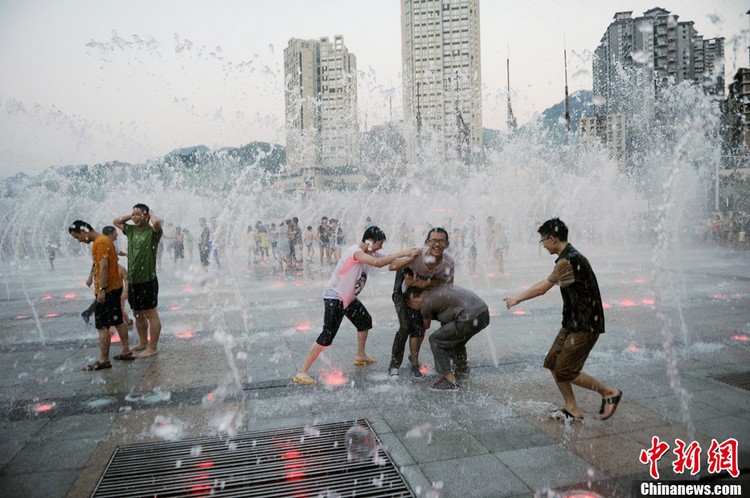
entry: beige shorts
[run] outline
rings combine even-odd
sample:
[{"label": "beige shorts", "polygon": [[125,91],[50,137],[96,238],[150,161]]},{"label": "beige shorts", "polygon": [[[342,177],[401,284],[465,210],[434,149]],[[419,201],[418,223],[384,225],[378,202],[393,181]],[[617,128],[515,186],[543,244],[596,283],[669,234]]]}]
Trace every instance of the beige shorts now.
[{"label": "beige shorts", "polygon": [[586,360],[598,339],[599,334],[591,332],[570,332],[563,328],[561,328],[544,361],[543,366],[551,371],[558,382],[569,382],[576,378],[580,373]]}]

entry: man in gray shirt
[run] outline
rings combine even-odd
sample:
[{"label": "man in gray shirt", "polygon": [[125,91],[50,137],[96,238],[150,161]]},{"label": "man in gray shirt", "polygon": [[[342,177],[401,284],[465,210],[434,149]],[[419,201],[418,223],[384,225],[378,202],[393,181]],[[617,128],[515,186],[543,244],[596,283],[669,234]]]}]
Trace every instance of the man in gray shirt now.
[{"label": "man in gray shirt", "polygon": [[475,335],[489,325],[490,319],[487,304],[478,296],[470,290],[454,285],[444,285],[428,292],[423,289],[409,288],[405,295],[409,308],[420,310],[424,323],[424,328],[428,329],[432,319],[438,320],[442,326],[429,336],[429,340],[435,363],[435,369],[441,377],[430,389],[441,392],[455,391],[459,389],[455,375],[451,370],[452,359],[457,373],[468,373],[468,365],[466,353],[466,344]]}]

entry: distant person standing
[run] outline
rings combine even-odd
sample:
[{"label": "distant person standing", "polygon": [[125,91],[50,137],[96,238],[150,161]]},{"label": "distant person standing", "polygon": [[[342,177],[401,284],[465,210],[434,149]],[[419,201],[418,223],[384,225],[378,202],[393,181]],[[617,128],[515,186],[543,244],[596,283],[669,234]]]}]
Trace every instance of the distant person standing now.
[{"label": "distant person standing", "polygon": [[157,310],[158,302],[158,282],[156,268],[158,247],[163,233],[160,218],[144,204],[139,203],[134,206],[131,214],[124,215],[113,220],[113,224],[123,232],[128,238],[128,273],[129,291],[128,300],[135,317],[139,343],[134,349],[142,352],[138,358],[148,357],[158,353],[157,347],[161,329],[160,317]]},{"label": "distant person standing", "polygon": [[202,217],[199,220],[201,231],[198,247],[201,266],[205,269],[207,269],[209,265],[210,247],[210,230],[207,225],[206,218]]},{"label": "distant person standing", "polygon": [[539,242],[549,253],[558,255],[553,271],[548,277],[516,296],[504,298],[508,309],[524,301],[543,295],[555,285],[559,285],[563,300],[563,315],[562,326],[544,361],[544,367],[550,370],[566,405],[552,414],[557,418],[579,420],[583,418],[573,392],[572,385],[596,391],[602,396],[599,417],[603,421],[613,416],[622,397],[622,391],[604,384],[582,371],[585,362],[599,337],[605,330],[602,301],[596,277],[588,260],[567,241],[568,228],[560,219],[554,218],[545,222],[537,230],[541,237]]},{"label": "distant person standing", "polygon": [[77,219],[70,226],[68,230],[71,236],[80,242],[87,244],[93,243],[92,250],[92,268],[96,302],[94,313],[96,327],[98,332],[100,352],[100,358],[92,364],[87,365],[83,370],[90,371],[112,368],[109,358],[111,341],[110,327],[115,327],[121,340],[122,349],[121,353],[113,358],[121,360],[133,360],[132,353],[129,347],[128,329],[124,322],[120,299],[123,289],[118,269],[118,258],[113,241],[105,235],[95,231],[88,223]]},{"label": "distant person standing", "polygon": [[54,260],[56,256],[56,252],[58,248],[57,244],[54,243],[50,240],[48,240],[45,247],[47,255],[51,270],[55,270],[54,265]]}]

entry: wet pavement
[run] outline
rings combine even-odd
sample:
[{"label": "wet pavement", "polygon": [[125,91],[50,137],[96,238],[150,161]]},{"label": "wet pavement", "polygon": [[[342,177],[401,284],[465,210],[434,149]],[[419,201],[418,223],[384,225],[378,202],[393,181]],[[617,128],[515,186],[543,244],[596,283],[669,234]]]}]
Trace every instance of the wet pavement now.
[{"label": "wet pavement", "polygon": [[605,496],[632,496],[634,481],[649,480],[649,466],[638,461],[642,450],[650,449],[654,435],[670,447],[658,464],[660,480],[690,477],[673,473],[675,439],[701,445],[699,478],[706,482],[741,483],[750,491],[745,473],[738,480],[710,472],[707,459],[711,443],[737,439],[737,465],[745,471],[750,461],[750,391],[716,380],[717,376],[750,372],[750,252],[718,248],[696,248],[670,254],[665,267],[656,267],[649,246],[590,247],[575,244],[593,263],[606,305],[607,333],[600,338],[584,370],[625,393],[613,419],[598,421],[599,395],[575,389],[585,420],[565,425],[547,414],[562,402],[558,390],[541,363],[560,323],[561,299],[556,289],[509,312],[501,300],[546,277],[555,257],[539,255],[537,247],[517,248],[507,256],[505,276],[487,261],[479,263],[478,274],[471,276],[460,266],[455,283],[471,288],[490,304],[492,324],[468,344],[471,372],[457,393],[437,393],[426,389],[435,379],[428,343],[421,350],[426,376],[415,380],[404,362],[399,379],[391,379],[386,372],[397,321],[390,298],[393,274],[375,268],[360,298],[375,319],[367,351],[380,362],[359,368],[353,365],[357,334],[346,320],[334,342],[311,368],[315,386],[298,386],[291,379],[323,325],[322,289],[331,271],[314,261],[294,277],[277,276],[263,264],[247,267],[243,258],[226,256],[221,270],[177,269],[165,257],[159,277],[163,329],[159,355],[130,362],[113,362],[113,369],[91,372],[81,370],[98,355],[95,329],[78,316],[94,297],[83,282],[91,262],[82,258],[58,258],[54,272],[42,260],[0,264],[0,496],[90,497],[118,445],[163,441],[167,435],[182,438],[226,434],[228,423],[241,432],[367,419],[415,495],[453,497],[545,496],[579,489]]}]

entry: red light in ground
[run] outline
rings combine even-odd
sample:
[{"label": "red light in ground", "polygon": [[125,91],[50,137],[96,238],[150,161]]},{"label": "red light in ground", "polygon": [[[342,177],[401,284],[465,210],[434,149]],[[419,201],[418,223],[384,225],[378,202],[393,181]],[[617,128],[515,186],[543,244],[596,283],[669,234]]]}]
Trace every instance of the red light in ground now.
[{"label": "red light in ground", "polygon": [[121,342],[120,338],[118,334],[112,334],[111,339],[111,343],[119,343]]},{"label": "red light in ground", "polygon": [[655,304],[655,300],[651,298],[643,298],[641,301],[642,304],[647,305],[653,305]]},{"label": "red light in ground", "polygon": [[194,290],[192,286],[187,286],[182,290],[186,293],[192,293]]},{"label": "red light in ground", "polygon": [[198,464],[198,468],[209,468],[214,466],[214,463],[212,462],[203,462]]},{"label": "red light in ground", "polygon": [[493,311],[490,311],[489,313],[490,317],[496,317],[497,315],[497,313]]},{"label": "red light in ground", "polygon": [[54,318],[59,317],[59,314],[53,313],[50,313],[43,315],[48,318]]},{"label": "red light in ground", "polygon": [[436,207],[436,212],[441,213],[450,213],[452,212],[452,208],[446,207],[438,207],[437,209]]},{"label": "red light in ground", "polygon": [[43,300],[51,300],[54,298],[50,295],[46,295],[41,298]]},{"label": "red light in ground", "polygon": [[296,327],[296,330],[301,331],[308,331],[312,328],[311,327],[309,323],[302,323]]},{"label": "red light in ground", "polygon": [[349,380],[341,374],[343,373],[339,370],[333,370],[333,371],[326,373],[322,376],[322,382],[327,385],[332,386],[336,386],[346,384]]},{"label": "red light in ground", "polygon": [[721,293],[716,293],[712,295],[712,298],[717,299],[725,299],[726,297],[726,295]]},{"label": "red light in ground", "polygon": [[513,311],[513,314],[518,315],[526,315],[529,313],[525,310],[522,310],[521,309]]},{"label": "red light in ground", "polygon": [[530,285],[522,285],[521,288],[524,289],[529,289],[530,287]]},{"label": "red light in ground", "polygon": [[180,307],[178,306],[170,306],[169,309],[169,311],[179,311],[180,309]]},{"label": "red light in ground", "polygon": [[77,297],[77,295],[73,293],[67,293],[62,296],[66,299],[73,299]]},{"label": "red light in ground", "polygon": [[633,353],[640,352],[640,348],[633,343],[631,343],[626,350]]},{"label": "red light in ground", "polygon": [[52,410],[56,407],[56,403],[54,402],[51,402],[47,403],[39,403],[35,405],[32,406],[32,410],[36,413],[42,413],[47,412]]},{"label": "red light in ground", "polygon": [[497,274],[493,272],[488,272],[487,275],[487,277],[492,278],[496,276]]},{"label": "red light in ground", "polygon": [[186,332],[182,332],[175,334],[175,338],[176,337],[180,339],[189,339],[194,337],[194,332],[190,331],[184,331]]},{"label": "red light in ground", "polygon": [[634,282],[638,284],[642,284],[645,283],[645,278],[643,277],[636,277],[634,281]]},{"label": "red light in ground", "polygon": [[19,319],[24,319],[28,318],[27,316],[23,315],[18,315],[14,318],[21,320]]},{"label": "red light in ground", "polygon": [[607,303],[608,302],[603,302],[602,305],[603,309],[610,309],[612,307],[611,304]]},{"label": "red light in ground", "polygon": [[633,300],[629,299],[624,299],[620,301],[620,305],[624,307],[632,307],[636,306],[636,304]]},{"label": "red light in ground", "polygon": [[733,335],[732,338],[737,341],[742,341],[746,342],[750,339],[747,335],[743,334],[735,334],[737,335]]}]

